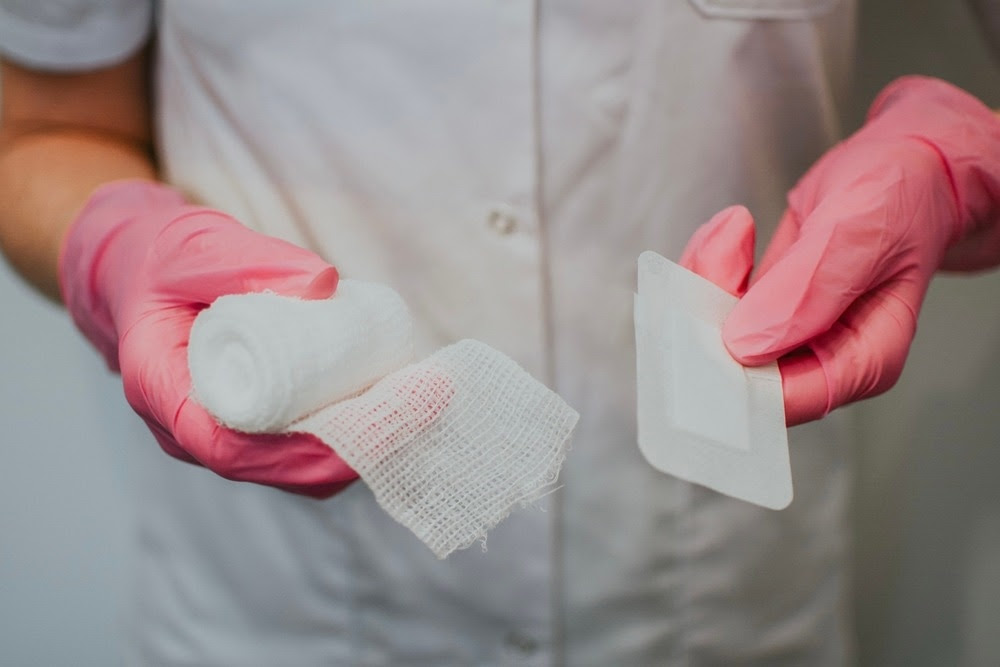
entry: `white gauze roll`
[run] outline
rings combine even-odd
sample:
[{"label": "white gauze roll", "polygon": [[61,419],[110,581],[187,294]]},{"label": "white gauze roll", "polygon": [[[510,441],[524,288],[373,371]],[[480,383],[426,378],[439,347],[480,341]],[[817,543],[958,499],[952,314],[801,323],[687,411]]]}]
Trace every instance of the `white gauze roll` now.
[{"label": "white gauze roll", "polygon": [[333,297],[322,300],[302,300],[266,293],[223,296],[198,315],[191,330],[188,354],[194,397],[225,426],[252,433],[279,432],[289,423],[330,403],[355,394],[412,360],[413,328],[408,309],[399,294],[387,286],[353,280],[341,280]]}]

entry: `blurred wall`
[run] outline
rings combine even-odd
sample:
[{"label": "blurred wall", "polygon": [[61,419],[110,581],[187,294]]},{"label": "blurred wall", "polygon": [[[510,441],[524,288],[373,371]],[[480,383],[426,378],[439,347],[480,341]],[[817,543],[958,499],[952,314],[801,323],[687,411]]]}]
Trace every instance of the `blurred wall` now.
[{"label": "blurred wall", "polygon": [[[856,495],[856,558],[855,603],[861,663],[874,666],[1000,665],[1000,273],[970,278],[938,278],[928,295],[908,364],[898,385],[886,395],[861,406]],[[909,71],[941,76],[973,92],[996,108],[1000,108],[1000,69],[965,2],[958,0],[860,0],[862,15],[858,65],[858,101],[851,120],[856,126],[875,92],[894,77]]]}]

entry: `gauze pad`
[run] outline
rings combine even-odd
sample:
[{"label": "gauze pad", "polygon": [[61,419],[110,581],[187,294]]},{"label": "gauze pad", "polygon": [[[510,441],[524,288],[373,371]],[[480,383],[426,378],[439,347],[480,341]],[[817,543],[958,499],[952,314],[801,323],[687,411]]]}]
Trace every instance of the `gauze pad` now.
[{"label": "gauze pad", "polygon": [[400,298],[391,289],[343,280],[334,298],[322,301],[304,301],[273,295],[252,294],[222,297],[197,317],[188,346],[194,397],[220,421],[246,432],[306,432],[321,438],[362,477],[383,509],[423,540],[440,559],[485,537],[488,530],[505,518],[517,503],[526,503],[546,493],[557,478],[578,414],[557,395],[500,352],[480,342],[466,340],[444,348],[420,362],[403,366],[411,348],[411,323]]},{"label": "gauze pad", "polygon": [[188,356],[195,398],[223,424],[236,430],[253,433],[280,431],[294,419],[363,390],[382,377],[412,361],[413,327],[407,307],[399,294],[386,286],[354,280],[341,280],[331,299],[306,301],[267,293],[222,296],[198,315],[191,329]]},{"label": "gauze pad", "polygon": [[544,494],[556,480],[577,415],[560,397],[537,381],[512,360],[482,342],[463,340],[387,377],[356,398],[336,403],[289,426],[287,430],[313,433],[332,447],[369,485],[381,507],[425,542],[440,559],[485,537],[488,530],[505,518],[516,503],[525,503]]},{"label": "gauze pad", "polygon": [[792,487],[780,373],[776,363],[759,367],[743,367],[728,354],[721,337],[722,323],[739,300],[707,280],[652,252],[645,252],[639,257],[638,292],[635,298],[635,315],[637,368],[638,436],[640,450],[651,465],[662,471],[731,496],[773,509],[785,508],[792,500]]}]

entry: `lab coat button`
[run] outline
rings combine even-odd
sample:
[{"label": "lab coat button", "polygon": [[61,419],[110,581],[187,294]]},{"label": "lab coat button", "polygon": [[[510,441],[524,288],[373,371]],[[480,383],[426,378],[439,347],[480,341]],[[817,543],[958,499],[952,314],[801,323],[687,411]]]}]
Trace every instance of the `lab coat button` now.
[{"label": "lab coat button", "polygon": [[515,630],[507,633],[504,640],[505,645],[514,651],[523,655],[529,655],[535,653],[539,648],[539,641],[533,637]]},{"label": "lab coat button", "polygon": [[496,233],[504,236],[509,235],[515,231],[519,222],[513,212],[505,208],[497,207],[490,211],[487,220],[488,226]]}]

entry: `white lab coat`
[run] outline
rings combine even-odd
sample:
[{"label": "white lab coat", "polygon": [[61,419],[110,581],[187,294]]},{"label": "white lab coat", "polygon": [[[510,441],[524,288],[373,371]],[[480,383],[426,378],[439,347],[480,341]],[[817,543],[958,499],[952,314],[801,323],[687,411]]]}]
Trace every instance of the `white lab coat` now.
[{"label": "white lab coat", "polygon": [[362,483],[323,503],[252,485],[231,483],[163,456],[148,437],[136,445],[138,537],[127,638],[133,664],[264,665],[835,665],[851,661],[850,624],[846,612],[847,422],[839,415],[791,433],[795,501],[782,513],[760,509],[660,474],[645,463],[636,449],[632,302],[636,256],[647,248],[675,258],[697,225],[726,204],[745,203],[760,219],[765,240],[794,179],[839,136],[838,109],[846,92],[854,0],[644,0],[285,2],[258,0],[163,1],[157,17],[159,146],[166,176],[195,199],[228,211],[253,228],[314,248],[350,277],[386,282],[402,292],[416,316],[422,352],[464,336],[482,339],[509,354],[565,397],[582,415],[558,491],[539,508],[520,511],[490,534],[486,552],[474,547],[440,563],[414,536],[383,514]]}]

